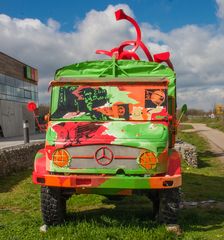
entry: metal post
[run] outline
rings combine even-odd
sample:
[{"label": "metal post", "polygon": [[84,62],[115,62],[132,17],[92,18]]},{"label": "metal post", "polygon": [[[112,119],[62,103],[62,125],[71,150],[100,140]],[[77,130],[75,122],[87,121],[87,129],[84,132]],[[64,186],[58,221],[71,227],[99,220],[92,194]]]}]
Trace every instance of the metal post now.
[{"label": "metal post", "polygon": [[29,143],[29,125],[28,120],[23,120],[23,126],[24,140],[24,144]]}]

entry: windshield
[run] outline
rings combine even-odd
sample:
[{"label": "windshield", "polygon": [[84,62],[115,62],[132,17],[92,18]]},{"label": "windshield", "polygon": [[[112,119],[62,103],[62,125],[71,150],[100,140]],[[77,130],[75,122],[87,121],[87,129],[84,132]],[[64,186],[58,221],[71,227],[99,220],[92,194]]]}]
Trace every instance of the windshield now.
[{"label": "windshield", "polygon": [[77,121],[97,121],[120,120],[153,120],[153,115],[161,115],[163,116],[167,114],[167,87],[163,84],[138,84],[127,84],[112,86],[105,85],[98,86],[94,85],[86,86],[76,86],[72,85],[60,86],[55,86],[52,88],[51,111],[51,119],[73,119]]}]

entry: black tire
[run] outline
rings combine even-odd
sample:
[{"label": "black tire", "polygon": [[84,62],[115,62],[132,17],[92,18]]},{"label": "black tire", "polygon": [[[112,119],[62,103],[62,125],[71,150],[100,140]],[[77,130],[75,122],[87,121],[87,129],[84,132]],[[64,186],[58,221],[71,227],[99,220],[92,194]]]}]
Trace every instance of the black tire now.
[{"label": "black tire", "polygon": [[176,224],[178,219],[179,206],[180,202],[180,197],[179,188],[175,188],[171,189],[153,190],[151,190],[147,195],[152,202],[153,206],[153,219],[154,219],[161,223],[170,224]]},{"label": "black tire", "polygon": [[159,195],[159,191],[157,190],[152,190],[147,194],[149,195],[147,195],[150,200],[151,200],[153,205],[153,210],[152,217],[155,221],[156,220],[158,219],[159,209],[160,204]]},{"label": "black tire", "polygon": [[160,223],[171,224],[176,224],[178,220],[178,215],[180,203],[180,193],[179,188],[172,188],[170,189],[164,189],[159,191],[159,205],[158,220]]},{"label": "black tire", "polygon": [[44,223],[45,224],[49,226],[52,225],[56,225],[60,224],[64,222],[64,220],[66,212],[66,200],[63,196],[60,188],[52,187],[48,187],[42,186],[41,189],[41,207],[42,215]]}]

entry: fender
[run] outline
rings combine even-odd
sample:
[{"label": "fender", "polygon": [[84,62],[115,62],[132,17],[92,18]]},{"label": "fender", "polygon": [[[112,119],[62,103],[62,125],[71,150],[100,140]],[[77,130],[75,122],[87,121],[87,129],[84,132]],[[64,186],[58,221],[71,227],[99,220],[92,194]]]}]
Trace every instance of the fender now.
[{"label": "fender", "polygon": [[46,171],[46,154],[45,149],[40,149],[35,156],[34,165],[34,170],[32,176],[33,183],[37,184],[37,176],[45,176],[43,175],[48,174],[48,171]]},{"label": "fender", "polygon": [[168,169],[167,174],[171,176],[176,175],[181,175],[181,160],[180,155],[176,150],[172,149],[171,149],[169,153],[168,160]]}]

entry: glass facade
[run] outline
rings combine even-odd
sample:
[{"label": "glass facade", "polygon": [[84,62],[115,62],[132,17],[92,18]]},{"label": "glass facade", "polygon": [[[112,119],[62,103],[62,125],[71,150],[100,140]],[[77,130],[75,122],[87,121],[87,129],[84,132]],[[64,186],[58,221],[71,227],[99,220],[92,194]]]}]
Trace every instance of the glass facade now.
[{"label": "glass facade", "polygon": [[18,102],[28,102],[32,100],[33,101],[38,102],[38,90],[37,85],[33,84],[29,82],[24,81],[2,74],[0,74],[0,99],[10,100]]}]

